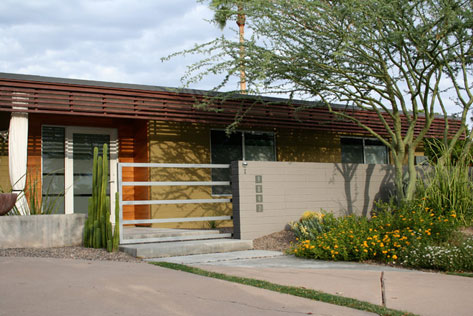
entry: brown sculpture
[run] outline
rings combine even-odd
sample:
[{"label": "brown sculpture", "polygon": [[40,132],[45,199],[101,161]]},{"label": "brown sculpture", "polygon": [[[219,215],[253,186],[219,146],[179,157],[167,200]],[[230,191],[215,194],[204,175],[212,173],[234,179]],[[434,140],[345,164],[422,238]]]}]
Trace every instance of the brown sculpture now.
[{"label": "brown sculpture", "polygon": [[15,193],[0,193],[0,216],[7,214],[14,206],[16,202],[17,198],[17,194]]}]

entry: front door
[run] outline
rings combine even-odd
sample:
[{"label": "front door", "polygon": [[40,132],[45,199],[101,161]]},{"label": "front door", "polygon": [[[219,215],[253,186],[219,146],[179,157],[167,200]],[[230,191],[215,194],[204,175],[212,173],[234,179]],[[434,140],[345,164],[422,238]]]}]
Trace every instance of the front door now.
[{"label": "front door", "polygon": [[[109,181],[110,185],[107,191],[111,198],[111,214],[113,214],[115,200],[116,184],[116,167],[118,154],[117,135],[116,129],[81,127],[61,127],[57,126],[51,127],[43,126],[43,186],[45,186],[45,182],[54,183],[55,187],[48,184],[49,191],[60,191],[64,192],[64,200],[63,205],[60,205],[59,210],[67,214],[80,213],[87,214],[88,210],[88,200],[92,195],[92,183],[93,153],[94,147],[99,147],[99,155],[103,155],[102,150],[104,143],[107,143],[109,149],[107,154],[110,162],[109,169]],[[63,148],[63,179],[61,182],[60,161],[61,159],[59,151]],[[62,135],[64,147],[60,146],[61,133]],[[54,189],[59,185],[63,184],[63,189]],[[57,148],[57,153],[48,148]],[[111,220],[114,221],[115,216],[111,215]],[[44,193],[45,189],[43,188],[43,197],[48,194]],[[49,171],[55,169],[54,173],[48,173]],[[55,131],[54,135],[51,131]]]}]

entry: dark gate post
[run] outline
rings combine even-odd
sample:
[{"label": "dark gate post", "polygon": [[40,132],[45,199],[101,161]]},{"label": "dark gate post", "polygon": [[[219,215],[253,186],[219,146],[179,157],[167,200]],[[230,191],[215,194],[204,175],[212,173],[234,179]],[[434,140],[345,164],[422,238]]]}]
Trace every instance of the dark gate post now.
[{"label": "dark gate post", "polygon": [[233,239],[241,239],[240,218],[240,197],[239,174],[239,162],[234,160],[231,164],[231,175],[232,197],[233,223]]}]

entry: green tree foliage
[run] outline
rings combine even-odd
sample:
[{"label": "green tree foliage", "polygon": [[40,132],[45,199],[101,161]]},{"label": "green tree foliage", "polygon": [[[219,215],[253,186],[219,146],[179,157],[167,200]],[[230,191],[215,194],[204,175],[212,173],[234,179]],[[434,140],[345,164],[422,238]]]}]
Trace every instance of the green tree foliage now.
[{"label": "green tree foliage", "polygon": [[235,20],[238,26],[242,25],[243,27],[245,24],[245,18],[244,7],[252,1],[244,0],[199,0],[199,2],[209,2],[209,6],[214,12],[214,16],[213,21],[222,29],[226,27],[228,20]]},{"label": "green tree foliage", "polygon": [[[279,93],[293,97],[314,100],[323,104],[338,117],[353,121],[382,142],[390,149],[396,169],[395,179],[399,200],[412,199],[415,191],[416,176],[414,152],[428,132],[436,111],[447,117],[447,105],[453,101],[458,110],[457,117],[462,123],[460,128],[448,138],[448,147],[453,148],[458,140],[463,139],[468,128],[466,120],[473,101],[472,74],[473,2],[469,0],[341,0],[334,1],[293,0],[255,0],[243,9],[251,35],[244,43],[245,54],[240,54],[242,43],[223,37],[176,54],[203,53],[207,56],[189,68],[182,81],[189,85],[211,74],[220,74],[225,77],[215,90],[221,88],[244,67],[249,94]],[[375,112],[385,133],[378,133],[351,115],[349,111],[336,111],[331,107],[335,103]],[[225,7],[229,11],[225,16],[233,16],[239,12],[238,7]],[[403,164],[407,159],[408,165],[407,174],[403,173]],[[445,130],[445,140],[450,127],[446,121]],[[467,140],[471,143],[473,133],[469,133]]]},{"label": "green tree foliage", "polygon": [[[251,5],[252,1],[246,0],[210,0],[209,6],[214,12],[214,17],[213,21],[223,30],[229,20],[235,20],[238,27],[238,33],[240,46],[239,48],[240,60],[243,60],[245,55],[245,46],[244,44],[246,17],[245,9]],[[245,67],[243,61],[240,64],[240,92],[245,94],[247,90]],[[204,2],[204,0],[200,0],[200,2]]]}]

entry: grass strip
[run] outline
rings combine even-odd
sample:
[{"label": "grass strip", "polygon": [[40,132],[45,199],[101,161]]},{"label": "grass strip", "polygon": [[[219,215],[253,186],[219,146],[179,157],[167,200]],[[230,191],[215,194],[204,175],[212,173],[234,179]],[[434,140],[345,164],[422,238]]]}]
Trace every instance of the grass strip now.
[{"label": "grass strip", "polygon": [[469,272],[445,272],[445,274],[450,275],[460,276],[465,277],[469,277],[473,278],[473,273]]},{"label": "grass strip", "polygon": [[383,316],[416,316],[416,314],[390,309],[382,306],[359,300],[336,295],[334,295],[310,289],[299,287],[288,286],[276,284],[266,281],[248,278],[234,276],[212,272],[180,264],[164,262],[150,262],[153,264],[162,267],[187,272],[199,275],[237,283],[264,289],[272,291],[291,295],[332,304],[356,309],[376,313]]}]

